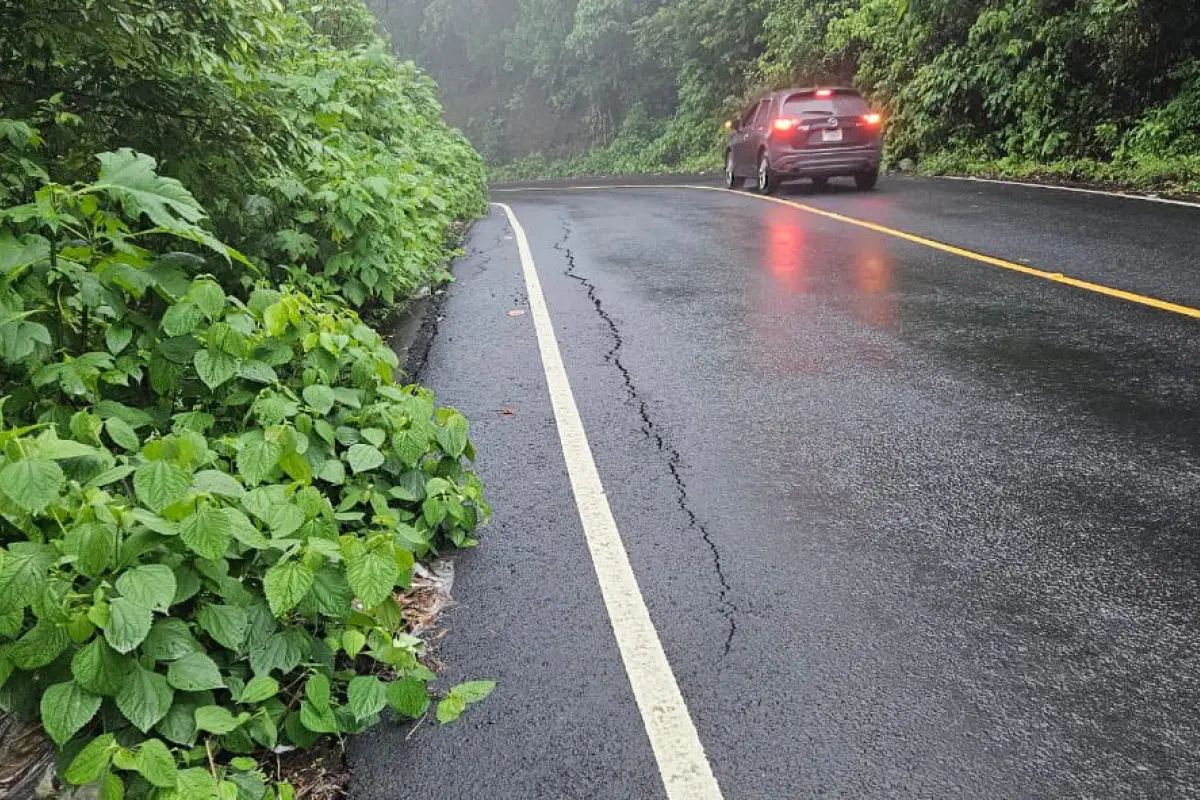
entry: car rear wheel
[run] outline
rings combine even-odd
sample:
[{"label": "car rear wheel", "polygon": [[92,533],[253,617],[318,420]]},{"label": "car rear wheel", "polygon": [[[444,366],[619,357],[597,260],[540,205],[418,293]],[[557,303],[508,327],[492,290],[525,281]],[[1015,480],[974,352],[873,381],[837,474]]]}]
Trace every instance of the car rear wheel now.
[{"label": "car rear wheel", "polygon": [[857,189],[862,190],[868,190],[872,189],[876,186],[878,178],[878,170],[873,171],[858,173],[854,176]]},{"label": "car rear wheel", "polygon": [[813,187],[818,190],[826,188],[828,185],[828,177],[824,176],[817,176],[810,179],[811,180]]},{"label": "car rear wheel", "polygon": [[772,171],[768,157],[766,153],[761,153],[759,160],[757,175],[757,187],[759,194],[768,195],[775,193],[778,187],[778,181],[775,175]]},{"label": "car rear wheel", "polygon": [[726,187],[730,189],[741,189],[744,185],[744,179],[736,176],[734,169],[734,160],[732,152],[726,153],[725,166]]}]

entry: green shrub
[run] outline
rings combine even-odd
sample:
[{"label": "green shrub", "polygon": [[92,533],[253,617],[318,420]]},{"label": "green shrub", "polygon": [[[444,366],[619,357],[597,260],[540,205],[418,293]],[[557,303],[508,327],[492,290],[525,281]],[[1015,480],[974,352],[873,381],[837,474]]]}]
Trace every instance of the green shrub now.
[{"label": "green shrub", "polygon": [[[0,433],[0,602],[0,709],[40,716],[46,731],[62,750],[65,776],[73,784],[100,780],[108,797],[119,787],[191,799],[228,791],[262,798],[265,786],[252,761],[229,757],[284,743],[308,747],[319,735],[353,733],[375,724],[385,705],[408,717],[424,714],[429,671],[418,662],[421,641],[408,635],[393,591],[407,585],[414,559],[447,545],[470,546],[474,530],[488,515],[479,480],[462,465],[473,456],[464,417],[435,407],[429,392],[395,382],[396,355],[352,311],[288,288],[255,287],[242,301],[209,276],[246,260],[200,228],[205,213],[181,184],[154,174],[154,160],[128,150],[102,155],[98,180],[72,187],[43,181],[32,202],[0,211],[0,367],[9,390]],[[490,689],[477,682],[451,693],[438,717],[451,718]],[[172,240],[195,251],[172,251]]]}]

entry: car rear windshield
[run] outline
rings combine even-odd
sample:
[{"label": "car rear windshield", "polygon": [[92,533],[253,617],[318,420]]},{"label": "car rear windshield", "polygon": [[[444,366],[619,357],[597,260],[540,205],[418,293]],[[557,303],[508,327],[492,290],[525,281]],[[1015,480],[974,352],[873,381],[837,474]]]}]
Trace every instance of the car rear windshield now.
[{"label": "car rear windshield", "polygon": [[869,109],[867,104],[860,95],[851,91],[835,91],[830,97],[818,97],[812,92],[806,92],[790,95],[783,104],[782,112],[783,116],[802,116],[813,115],[846,116],[866,113]]}]

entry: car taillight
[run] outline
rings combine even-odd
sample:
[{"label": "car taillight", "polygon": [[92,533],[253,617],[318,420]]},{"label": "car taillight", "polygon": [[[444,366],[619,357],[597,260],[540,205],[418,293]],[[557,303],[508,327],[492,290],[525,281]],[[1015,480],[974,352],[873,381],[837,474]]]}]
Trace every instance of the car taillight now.
[{"label": "car taillight", "polygon": [[799,120],[790,118],[779,118],[774,121],[773,126],[774,131],[785,132],[792,130],[799,124]]},{"label": "car taillight", "polygon": [[834,91],[827,89],[824,89],[815,91],[815,96],[822,99],[832,97]]},{"label": "car taillight", "polygon": [[867,125],[872,127],[880,125],[882,121],[882,115],[878,113],[868,113],[861,117],[862,121]]}]

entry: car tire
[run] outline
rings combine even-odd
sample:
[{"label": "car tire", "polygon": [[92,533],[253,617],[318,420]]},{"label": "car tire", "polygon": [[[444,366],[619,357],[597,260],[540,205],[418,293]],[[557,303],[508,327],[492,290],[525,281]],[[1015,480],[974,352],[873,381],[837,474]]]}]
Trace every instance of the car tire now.
[{"label": "car tire", "polygon": [[875,188],[879,174],[877,169],[872,171],[857,173],[854,177],[857,189],[863,191]]},{"label": "car tire", "polygon": [[778,188],[778,180],[770,165],[769,158],[765,152],[760,154],[757,173],[756,186],[759,193],[763,195],[770,195],[775,193]]},{"label": "car tire", "polygon": [[812,185],[814,189],[821,190],[827,188],[829,180],[827,176],[818,176],[811,178]]},{"label": "car tire", "polygon": [[726,188],[733,190],[744,188],[744,179],[737,177],[734,171],[734,161],[732,151],[726,153],[725,167]]}]

